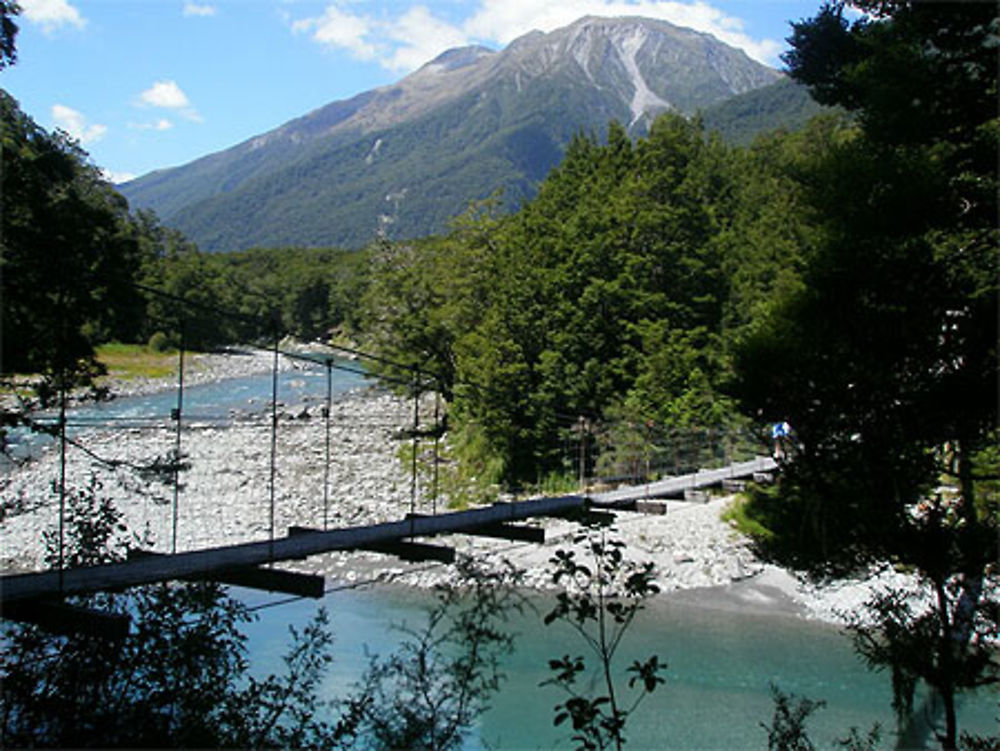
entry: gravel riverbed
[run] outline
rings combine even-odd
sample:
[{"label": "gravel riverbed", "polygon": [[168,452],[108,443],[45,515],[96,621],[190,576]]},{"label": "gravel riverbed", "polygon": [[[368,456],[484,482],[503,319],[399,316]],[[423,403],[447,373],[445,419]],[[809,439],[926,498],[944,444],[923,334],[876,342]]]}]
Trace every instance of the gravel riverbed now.
[{"label": "gravel riverbed", "polygon": [[[330,423],[331,464],[325,465],[326,425],[319,406],[280,412],[274,455],[274,533],[280,537],[292,526],[336,528],[399,520],[411,510],[411,476],[399,457],[404,431],[412,422],[412,403],[375,388],[360,388],[339,397],[333,406]],[[906,578],[885,569],[864,580],[845,581],[819,586],[756,559],[747,541],[719,517],[731,498],[717,497],[706,503],[668,502],[666,515],[619,512],[614,527],[633,560],[654,562],[661,592],[710,607],[751,609],[834,621],[863,602],[875,585],[908,583]],[[269,414],[246,414],[225,425],[191,423],[182,432],[182,451],[191,467],[182,473],[177,493],[176,545],[179,551],[267,539],[271,533],[271,435]],[[78,439],[80,447],[68,451],[67,487],[84,487],[95,477],[101,490],[122,511],[129,533],[145,536],[154,551],[169,552],[174,546],[174,485],[170,476],[149,484],[133,468],[170,453],[177,441],[174,426],[170,423],[126,432],[91,430]],[[36,570],[43,566],[44,536],[58,529],[58,495],[52,487],[60,472],[59,451],[51,447],[35,459],[7,471],[0,479],[3,516],[0,522],[0,564],[5,572]],[[286,566],[326,575],[334,585],[376,581],[393,581],[425,588],[454,578],[453,567],[437,564],[407,564],[373,552],[328,553]],[[562,519],[532,521],[546,529],[546,544],[538,545],[459,535],[435,540],[486,561],[508,560],[524,570],[527,587],[550,588],[548,560],[557,548],[569,546],[578,526]],[[195,355],[187,383],[199,383],[267,371],[273,366],[269,351],[232,355]],[[112,384],[116,393],[132,395],[171,387],[165,380]],[[416,504],[419,513],[431,513],[430,487],[418,483]]]}]

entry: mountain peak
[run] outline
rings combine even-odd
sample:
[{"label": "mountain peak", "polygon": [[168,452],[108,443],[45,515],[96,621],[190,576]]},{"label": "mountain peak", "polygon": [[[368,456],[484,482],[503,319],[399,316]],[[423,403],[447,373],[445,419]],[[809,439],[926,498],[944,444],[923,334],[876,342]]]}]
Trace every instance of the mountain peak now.
[{"label": "mountain peak", "polygon": [[666,21],[635,16],[607,17],[588,15],[567,26],[548,33],[532,32],[517,39],[504,53],[506,57],[517,60],[522,71],[530,75],[583,74],[590,86],[617,92],[620,99],[628,104],[628,122],[633,126],[648,121],[657,114],[670,110],[690,114],[724,99],[774,82],[780,77],[777,72],[751,60],[744,52],[727,46],[710,35],[674,25]]},{"label": "mountain peak", "polygon": [[449,49],[439,55],[431,61],[422,66],[419,70],[432,72],[441,70],[452,71],[478,63],[481,58],[498,54],[494,51],[482,45],[472,45]]}]

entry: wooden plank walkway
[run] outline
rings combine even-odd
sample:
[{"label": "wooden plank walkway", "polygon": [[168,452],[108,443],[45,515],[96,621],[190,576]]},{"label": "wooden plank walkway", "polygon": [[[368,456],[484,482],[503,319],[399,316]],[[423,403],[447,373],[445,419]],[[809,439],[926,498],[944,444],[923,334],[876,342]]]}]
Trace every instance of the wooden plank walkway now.
[{"label": "wooden plank walkway", "polygon": [[770,472],[777,468],[776,462],[770,457],[758,457],[752,460],[713,470],[700,470],[696,473],[670,478],[641,485],[629,486],[606,492],[591,494],[589,497],[593,506],[610,508],[626,506],[650,498],[661,498],[681,495],[686,490],[703,488],[721,484],[723,480],[750,477],[757,473]]},{"label": "wooden plank walkway", "polygon": [[416,516],[402,520],[363,527],[301,532],[279,539],[210,548],[167,555],[157,555],[97,566],[0,576],[0,614],[8,603],[47,597],[55,597],[124,588],[144,584],[210,575],[214,572],[302,558],[332,551],[366,548],[411,537],[423,537],[495,527],[498,523],[524,520],[534,517],[558,516],[586,510],[587,499],[580,495],[497,504],[487,507],[430,516]]}]

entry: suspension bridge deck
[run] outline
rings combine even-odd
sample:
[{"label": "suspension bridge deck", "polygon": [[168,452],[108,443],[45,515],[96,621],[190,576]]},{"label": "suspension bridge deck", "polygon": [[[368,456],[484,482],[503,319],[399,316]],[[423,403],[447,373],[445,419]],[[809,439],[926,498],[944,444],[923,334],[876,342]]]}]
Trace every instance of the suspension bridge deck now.
[{"label": "suspension bridge deck", "polygon": [[65,596],[187,578],[221,578],[232,583],[255,579],[273,582],[280,589],[282,576],[298,576],[278,569],[260,569],[264,565],[298,559],[333,551],[365,549],[370,550],[388,550],[410,538],[434,536],[453,533],[503,533],[502,525],[536,517],[559,516],[585,511],[589,508],[621,509],[642,499],[669,497],[688,490],[709,487],[730,479],[744,478],[775,469],[776,463],[769,457],[759,457],[753,460],[636,486],[584,496],[567,496],[497,504],[487,507],[428,516],[412,516],[398,521],[359,527],[328,530],[295,530],[282,538],[162,555],[149,556],[96,566],[0,576],[0,614],[6,606],[22,601]]},{"label": "suspension bridge deck", "polygon": [[497,525],[545,516],[559,516],[587,510],[587,499],[582,496],[565,496],[491,505],[487,507],[428,516],[414,516],[398,521],[360,527],[318,531],[297,531],[284,538],[132,559],[125,561],[95,566],[0,576],[0,614],[8,604],[24,600],[80,594],[173,580],[199,577],[210,578],[217,572],[249,571],[266,564],[298,559],[331,551],[376,548],[380,545],[397,543],[407,538],[495,529]]},{"label": "suspension bridge deck", "polygon": [[752,477],[757,474],[771,472],[777,468],[776,462],[770,457],[757,457],[753,460],[733,464],[719,469],[703,470],[690,474],[665,479],[645,484],[625,487],[610,491],[589,495],[592,505],[600,507],[623,507],[645,499],[670,497],[682,494],[687,490],[700,489],[715,486],[725,481]]}]

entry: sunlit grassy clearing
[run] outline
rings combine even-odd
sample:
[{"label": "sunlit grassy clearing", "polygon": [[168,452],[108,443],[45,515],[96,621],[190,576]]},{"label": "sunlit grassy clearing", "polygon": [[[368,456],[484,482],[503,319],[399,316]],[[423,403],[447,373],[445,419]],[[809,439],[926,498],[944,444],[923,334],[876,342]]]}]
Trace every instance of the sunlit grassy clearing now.
[{"label": "sunlit grassy clearing", "polygon": [[109,376],[122,379],[167,377],[176,373],[177,361],[177,354],[154,352],[144,345],[109,343],[96,348],[97,359],[107,368]]}]

